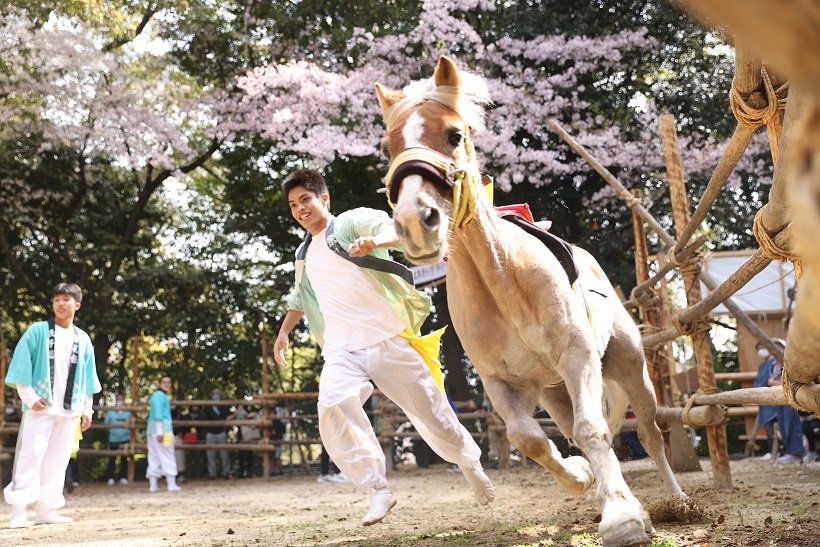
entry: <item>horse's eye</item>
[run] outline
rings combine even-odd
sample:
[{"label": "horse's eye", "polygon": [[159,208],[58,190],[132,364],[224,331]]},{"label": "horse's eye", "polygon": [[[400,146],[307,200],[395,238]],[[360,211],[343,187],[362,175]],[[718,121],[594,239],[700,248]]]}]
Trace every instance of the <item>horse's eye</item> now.
[{"label": "horse's eye", "polygon": [[462,140],[462,132],[459,130],[451,130],[448,134],[448,141],[451,146],[455,147],[459,146]]}]

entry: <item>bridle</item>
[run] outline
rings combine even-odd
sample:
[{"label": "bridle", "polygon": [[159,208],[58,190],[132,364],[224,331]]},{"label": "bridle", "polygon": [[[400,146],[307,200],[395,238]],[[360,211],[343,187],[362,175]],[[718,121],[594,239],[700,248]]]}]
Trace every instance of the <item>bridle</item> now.
[{"label": "bridle", "polygon": [[[387,199],[391,208],[395,210],[402,180],[410,175],[418,175],[434,184],[444,191],[453,193],[453,208],[449,227],[451,231],[466,226],[476,215],[476,202],[479,198],[478,191],[484,184],[492,202],[492,178],[487,175],[480,175],[477,171],[473,172],[456,166],[452,159],[428,147],[419,146],[404,149],[392,162],[384,180],[387,191]],[[468,147],[473,146],[468,141]]]}]

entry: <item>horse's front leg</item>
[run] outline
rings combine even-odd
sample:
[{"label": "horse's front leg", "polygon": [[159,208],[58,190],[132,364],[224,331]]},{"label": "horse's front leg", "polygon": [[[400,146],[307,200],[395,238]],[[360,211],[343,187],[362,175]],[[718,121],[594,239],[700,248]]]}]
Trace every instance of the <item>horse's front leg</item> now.
[{"label": "horse's front leg", "polygon": [[505,422],[508,441],[527,457],[537,462],[549,471],[564,490],[572,495],[579,495],[588,490],[594,482],[593,472],[586,460],[579,457],[563,458],[555,446],[532,415],[541,387],[533,383],[524,387],[514,386],[498,378],[485,376],[481,379],[495,409]]},{"label": "horse's front leg", "polygon": [[640,504],[630,491],[623,478],[618,461],[611,447],[611,434],[603,414],[602,403],[603,384],[600,361],[589,346],[583,342],[570,345],[558,363],[574,410],[572,437],[587,457],[592,468],[597,484],[596,496],[601,508],[602,517],[598,528],[605,547],[621,547],[646,544],[649,540],[646,533]]}]

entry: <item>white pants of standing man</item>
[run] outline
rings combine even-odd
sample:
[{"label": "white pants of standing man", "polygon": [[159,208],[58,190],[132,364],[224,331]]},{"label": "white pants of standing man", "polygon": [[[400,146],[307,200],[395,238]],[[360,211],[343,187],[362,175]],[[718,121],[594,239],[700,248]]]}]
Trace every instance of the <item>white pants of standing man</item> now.
[{"label": "white pants of standing man", "polygon": [[166,479],[176,477],[177,473],[177,469],[173,442],[170,446],[166,446],[161,442],[157,440],[156,435],[147,435],[147,441],[148,463],[146,474],[146,478],[151,479],[158,479],[165,475]]},{"label": "white pants of standing man", "polygon": [[66,468],[69,460],[78,425],[78,417],[54,415],[41,411],[28,410],[24,413],[20,427],[11,483],[4,489],[5,501],[16,510],[35,502],[52,510],[63,507],[65,503],[63,492]]},{"label": "white pants of standing man", "polygon": [[479,498],[490,493],[491,485],[479,485],[472,471],[481,469],[479,462],[481,451],[467,430],[460,424],[445,395],[436,385],[428,368],[419,354],[402,337],[396,336],[368,348],[349,352],[333,352],[326,356],[320,380],[318,408],[320,433],[323,443],[334,462],[359,488],[370,494],[385,489],[387,485],[384,454],[362,405],[360,390],[371,378],[384,394],[402,408],[420,435],[434,451],[444,459],[459,465]]},{"label": "white pants of standing man", "polygon": [[[228,450],[207,450],[207,465],[209,478],[217,478],[217,451],[220,457],[223,477],[228,478],[230,474],[230,460]],[[223,433],[206,433],[206,444],[223,444],[227,443],[227,435],[224,431]]]}]

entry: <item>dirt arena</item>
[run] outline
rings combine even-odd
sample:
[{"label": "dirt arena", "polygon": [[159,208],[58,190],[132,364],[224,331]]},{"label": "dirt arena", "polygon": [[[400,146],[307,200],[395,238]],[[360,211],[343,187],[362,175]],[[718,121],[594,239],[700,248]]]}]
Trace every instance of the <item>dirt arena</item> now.
[{"label": "dirt arena", "polygon": [[[19,530],[0,529],[0,545],[160,546],[234,546],[257,545],[294,546],[332,545],[351,546],[584,546],[601,545],[596,532],[598,513],[592,492],[576,499],[563,494],[550,476],[534,465],[504,471],[489,470],[497,488],[497,500],[487,508],[476,505],[462,476],[442,466],[394,471],[389,478],[399,503],[384,522],[368,528],[360,527],[359,520],[367,508],[366,498],[348,484],[318,485],[315,476],[295,476],[264,480],[188,482],[181,493],[148,494],[146,482],[110,487],[103,484],[85,484],[69,495],[64,514],[74,517],[76,522],[63,526],[48,525]],[[752,460],[731,462],[735,488],[730,492],[713,492],[707,462],[702,460],[705,472],[679,474],[680,483],[695,501],[702,513],[683,517],[669,508],[653,465],[647,460],[622,463],[627,482],[652,515],[657,530],[651,545],[658,547],[687,546],[782,546],[817,547],[820,543],[820,463],[786,466]],[[7,513],[0,518],[0,526],[7,526]]]}]

